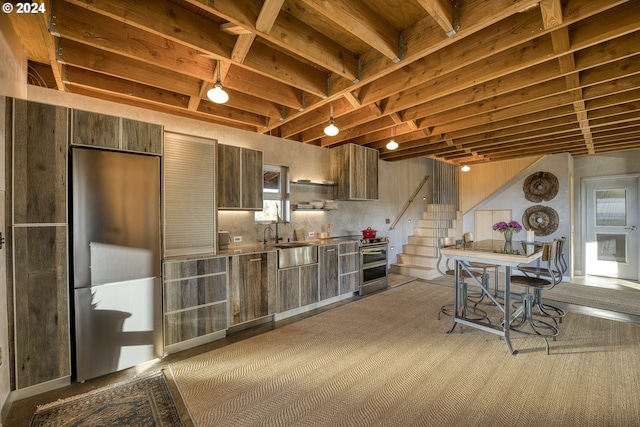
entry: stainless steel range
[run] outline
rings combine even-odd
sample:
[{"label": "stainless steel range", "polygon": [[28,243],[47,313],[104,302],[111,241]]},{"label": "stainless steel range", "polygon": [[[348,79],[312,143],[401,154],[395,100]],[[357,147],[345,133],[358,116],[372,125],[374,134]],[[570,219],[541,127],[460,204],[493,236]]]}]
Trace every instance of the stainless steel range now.
[{"label": "stainless steel range", "polygon": [[388,256],[388,237],[377,237],[377,238],[360,239],[360,280],[359,295],[363,295],[378,291],[387,288],[388,284],[387,272],[388,272],[387,264]]}]

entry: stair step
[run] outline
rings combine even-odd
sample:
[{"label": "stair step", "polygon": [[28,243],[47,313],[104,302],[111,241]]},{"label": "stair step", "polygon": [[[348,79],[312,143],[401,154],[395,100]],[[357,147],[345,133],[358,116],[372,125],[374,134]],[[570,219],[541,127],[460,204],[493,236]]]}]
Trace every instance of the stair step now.
[{"label": "stair step", "polygon": [[452,228],[454,220],[450,219],[421,219],[417,222],[419,227],[434,228]]},{"label": "stair step", "polygon": [[438,245],[437,240],[438,239],[434,237],[420,236],[413,235],[408,237],[408,240],[409,244],[422,246],[426,246],[437,247]]},{"label": "stair step", "polygon": [[427,207],[427,212],[455,212],[456,208],[454,204],[428,204]]},{"label": "stair step", "polygon": [[458,214],[455,212],[423,212],[422,217],[422,219],[429,220],[451,220],[458,219]]},{"label": "stair step", "polygon": [[416,255],[436,257],[437,255],[437,246],[416,245],[414,244],[403,244],[403,253],[411,255]]},{"label": "stair step", "polygon": [[441,274],[434,268],[425,267],[408,264],[396,263],[391,265],[390,272],[418,278],[425,280],[431,280],[441,276]]},{"label": "stair step", "polygon": [[430,256],[423,256],[419,255],[409,254],[402,253],[397,255],[398,263],[403,264],[410,264],[423,267],[436,268],[437,266],[438,258]]}]

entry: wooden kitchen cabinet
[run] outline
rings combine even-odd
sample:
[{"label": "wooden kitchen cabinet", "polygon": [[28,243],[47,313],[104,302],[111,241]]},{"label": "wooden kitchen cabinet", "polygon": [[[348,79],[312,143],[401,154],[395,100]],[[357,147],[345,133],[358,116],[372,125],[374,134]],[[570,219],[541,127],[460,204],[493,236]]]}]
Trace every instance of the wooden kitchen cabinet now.
[{"label": "wooden kitchen cabinet", "polygon": [[240,147],[218,144],[217,181],[218,208],[230,210],[262,210],[263,199],[262,195],[263,183],[263,155],[261,151]]},{"label": "wooden kitchen cabinet", "polygon": [[161,155],[163,143],[163,126],[109,115],[74,109],[71,112],[71,145],[77,145],[99,147],[117,150]]},{"label": "wooden kitchen cabinet", "polygon": [[338,245],[320,245],[318,249],[319,279],[318,288],[319,286],[319,297],[320,301],[337,296],[339,294],[338,267]]},{"label": "wooden kitchen cabinet", "polygon": [[[228,257],[223,256],[189,260],[163,261],[164,325],[164,344],[166,349],[189,340],[201,339],[193,344],[202,344],[202,338],[215,333],[226,330],[228,326],[227,318],[228,286],[227,281]],[[180,349],[186,348],[183,343]]]},{"label": "wooden kitchen cabinet", "polygon": [[308,264],[308,265],[286,268],[278,270],[278,312],[281,313],[318,302],[318,264]]},{"label": "wooden kitchen cabinet", "polygon": [[337,184],[336,197],[339,200],[374,200],[378,199],[378,151],[374,149],[353,144],[345,144],[331,149],[331,161],[332,175]]},{"label": "wooden kitchen cabinet", "polygon": [[300,296],[301,294],[300,305],[303,306],[319,302],[318,281],[318,264],[312,264],[299,267],[300,271]]},{"label": "wooden kitchen cabinet", "polygon": [[140,121],[123,118],[121,120],[121,150],[143,153],[157,154],[162,155],[163,139],[163,126]]},{"label": "wooden kitchen cabinet", "polygon": [[67,226],[39,226],[37,227],[20,227],[14,229],[15,261],[14,292],[16,322],[15,326],[16,390],[64,377],[70,376],[70,332],[68,320],[69,292],[67,281]]},{"label": "wooden kitchen cabinet", "polygon": [[69,287],[67,273],[68,260],[67,191],[68,114],[67,108],[26,101],[8,99],[6,106],[11,120],[7,120],[6,144],[10,151],[7,168],[11,184],[7,191],[7,202],[5,212],[14,214],[6,216],[7,262],[13,266],[8,275],[9,301],[10,348],[4,357],[9,366],[11,387],[16,390],[69,377],[71,372],[69,312]]},{"label": "wooden kitchen cabinet", "polygon": [[230,268],[229,275],[229,325],[233,326],[274,314],[276,310],[276,289],[277,251],[264,252],[230,256],[229,261]]},{"label": "wooden kitchen cabinet", "polygon": [[339,258],[338,262],[339,276],[339,294],[341,295],[358,291],[360,277],[359,264],[359,250],[357,242],[347,242],[338,244],[338,250]]},{"label": "wooden kitchen cabinet", "polygon": [[57,224],[66,223],[67,217],[67,113],[66,108],[15,99],[14,103],[13,150],[13,201],[14,223],[19,224],[52,223]]}]

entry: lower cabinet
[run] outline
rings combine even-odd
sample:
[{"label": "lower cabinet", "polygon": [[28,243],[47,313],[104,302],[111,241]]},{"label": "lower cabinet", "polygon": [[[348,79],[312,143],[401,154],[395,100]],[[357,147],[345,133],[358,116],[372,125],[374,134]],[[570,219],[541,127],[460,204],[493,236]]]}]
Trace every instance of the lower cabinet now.
[{"label": "lower cabinet", "polygon": [[319,301],[318,288],[318,264],[310,264],[302,266],[280,269],[278,271],[278,312],[281,313],[315,303]]},{"label": "lower cabinet", "polygon": [[324,246],[319,246],[318,251],[319,275],[319,297],[320,301],[337,296],[339,293],[338,257],[338,245],[326,245]]},{"label": "lower cabinet", "polygon": [[358,290],[360,277],[359,266],[359,251],[357,242],[348,242],[338,244],[338,249],[339,261],[338,259],[339,294],[353,293]]},{"label": "lower cabinet", "polygon": [[164,293],[164,347],[170,346],[226,330],[228,326],[227,319],[227,256],[215,257],[189,260],[163,261]]},{"label": "lower cabinet", "polygon": [[276,281],[277,251],[265,252],[230,256],[229,282],[229,327],[274,314],[276,310]]},{"label": "lower cabinet", "polygon": [[[14,257],[15,266],[14,295],[15,318],[20,320],[15,323],[14,339],[16,344],[15,355],[16,377],[15,389],[21,389],[65,377],[71,376],[70,353],[70,333],[68,319],[67,250],[67,226],[32,226],[30,227],[15,227],[13,236],[15,248]],[[5,351],[5,359],[2,363],[8,363],[10,358]]]}]

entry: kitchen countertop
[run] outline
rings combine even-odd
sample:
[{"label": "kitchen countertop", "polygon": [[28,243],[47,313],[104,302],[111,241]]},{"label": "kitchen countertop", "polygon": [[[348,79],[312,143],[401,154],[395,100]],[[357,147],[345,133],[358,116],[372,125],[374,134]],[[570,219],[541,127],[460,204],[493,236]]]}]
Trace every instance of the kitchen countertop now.
[{"label": "kitchen countertop", "polygon": [[[256,244],[231,245],[226,249],[218,250],[217,255],[228,255],[245,254],[278,250],[274,243],[265,244],[259,243],[254,243]],[[358,239],[336,237],[336,238],[309,240],[298,242],[282,242],[285,243],[307,243],[319,246],[324,245],[344,243],[358,241]]]},{"label": "kitchen countertop", "polygon": [[[219,256],[226,256],[242,254],[247,254],[274,251],[278,250],[278,248],[274,247],[274,243],[267,244],[257,243],[251,244],[234,244],[225,249],[220,249],[215,253],[205,253],[189,255],[180,255],[167,257],[163,260],[167,261],[194,260]],[[324,245],[355,242],[359,241],[359,238],[341,237],[337,237],[335,238],[310,240],[301,242],[299,243],[308,243],[320,246]]]}]

